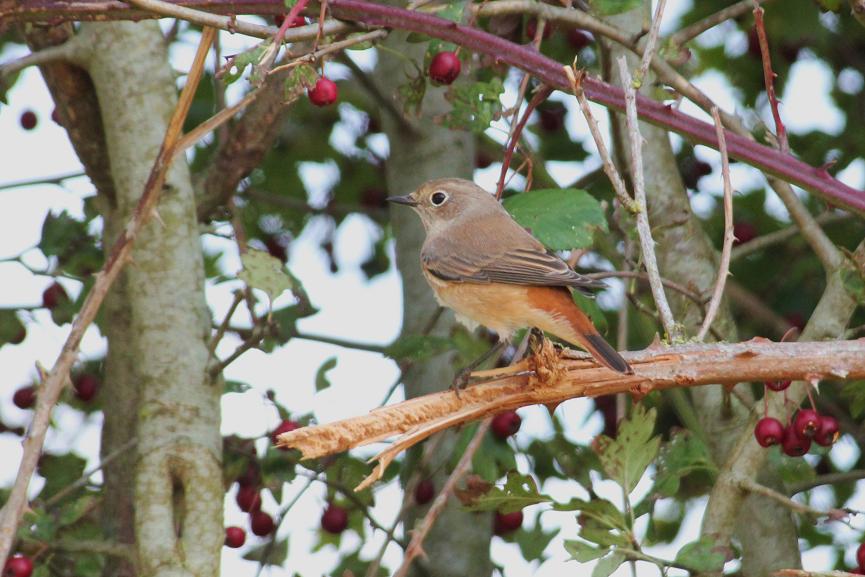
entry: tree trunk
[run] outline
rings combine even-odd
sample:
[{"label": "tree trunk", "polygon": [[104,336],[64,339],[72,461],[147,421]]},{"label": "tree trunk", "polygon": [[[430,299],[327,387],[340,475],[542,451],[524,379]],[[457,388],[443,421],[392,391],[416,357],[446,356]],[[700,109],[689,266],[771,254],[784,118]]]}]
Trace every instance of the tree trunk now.
[{"label": "tree trunk", "polygon": [[[386,168],[387,183],[390,194],[407,194],[429,179],[441,177],[472,177],[474,158],[474,140],[470,133],[447,130],[436,125],[431,118],[449,109],[449,104],[443,99],[444,89],[430,87],[424,100],[422,116],[414,124],[414,133],[404,130],[392,117],[385,117],[384,126],[390,142],[390,154]],[[465,512],[453,498],[422,545],[428,557],[414,561],[424,569],[413,573],[438,577],[490,576],[492,568],[488,553],[491,536],[490,515]],[[397,265],[402,277],[404,306],[403,335],[420,335],[438,313],[438,306],[420,270],[419,254],[425,235],[417,215],[405,207],[395,207],[391,212],[391,221],[396,239]],[[404,375],[406,397],[415,397],[448,387],[456,372],[451,353],[412,366]],[[411,67],[403,60],[382,51],[377,78],[381,79],[385,96],[395,95],[397,86],[406,81],[406,73]],[[447,432],[429,442],[438,443],[427,470],[438,471],[432,478],[437,489],[441,488],[449,472],[440,464],[449,462],[457,436],[455,432]],[[426,45],[405,42],[405,34],[393,32],[386,45],[418,62],[422,62]],[[454,324],[453,315],[448,312],[439,317],[431,334],[448,335]],[[405,518],[406,533],[425,514],[426,509],[411,508]]]},{"label": "tree trunk", "polygon": [[[134,494],[136,544],[142,575],[210,577],[219,573],[219,559],[224,536],[222,522],[221,439],[219,429],[219,390],[207,376],[209,317],[205,302],[203,262],[189,172],[182,158],[169,169],[157,215],[134,241],[133,260],[113,294],[108,312],[118,314],[107,323],[109,342],[107,412],[105,436],[126,427],[120,438],[127,438],[137,424],[138,450],[134,465],[134,484],[120,488],[111,480],[114,501],[108,508],[129,516],[128,491]],[[138,202],[177,100],[174,76],[160,29],[153,21],[138,23],[83,23],[80,32],[90,49],[84,63],[93,81],[100,104],[116,197],[116,206],[106,212],[106,231],[113,235],[125,225]],[[128,467],[113,479],[129,483]],[[115,438],[104,449],[118,445]],[[137,406],[131,406],[137,391]]]}]

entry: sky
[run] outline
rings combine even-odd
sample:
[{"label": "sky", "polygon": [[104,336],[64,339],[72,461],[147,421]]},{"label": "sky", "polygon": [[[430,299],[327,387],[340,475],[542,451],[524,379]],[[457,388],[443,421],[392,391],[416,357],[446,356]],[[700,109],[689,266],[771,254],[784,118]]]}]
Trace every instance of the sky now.
[{"label": "sky", "polygon": [[[376,354],[296,339],[269,354],[252,349],[227,368],[225,377],[250,383],[251,391],[224,395],[222,433],[261,438],[280,421],[264,394],[275,389],[279,400],[299,414],[310,412],[322,423],[365,413],[379,405],[399,371],[393,362]],[[340,272],[332,274],[317,242],[322,226],[311,225],[291,246],[290,270],[303,282],[320,314],[300,321],[300,331],[385,346],[399,336],[402,304],[400,277],[394,268],[368,282],[359,267],[369,253],[374,226],[362,215],[348,217],[336,230],[334,246]],[[0,189],[0,266],[0,307],[37,306],[51,278],[32,274],[18,263],[1,261],[20,255],[31,268],[42,269],[48,264],[36,247],[46,213],[65,210],[76,216],[82,215],[83,199],[95,193],[88,179],[81,177],[65,181],[63,186],[41,185]],[[0,185],[48,176],[81,173],[81,168],[63,129],[50,120],[53,104],[37,70],[25,70],[9,95],[9,105],[0,108]],[[24,313],[29,334],[22,345],[0,347],[0,419],[9,425],[27,425],[30,414],[11,404],[12,392],[35,379],[35,362],[51,367],[68,333],[69,325],[56,327],[45,310]],[[855,92],[864,79],[852,71],[835,79],[819,61],[807,55],[794,65],[783,96],[782,113],[789,131],[798,132],[818,128],[835,135],[845,128],[828,95],[834,81]],[[290,553],[285,568],[266,569],[264,575],[325,575],[339,557],[332,546],[310,555],[325,502],[325,487],[314,485],[297,503],[291,513]],[[568,561],[560,541],[578,533],[573,514],[526,509],[527,526],[538,522],[548,529],[563,527],[562,535],[550,544],[544,564],[526,564],[516,547],[494,538],[492,548],[493,561],[504,566],[507,577],[560,575],[564,571],[589,575],[591,564],[580,566]],[[54,413],[56,427],[50,434],[46,448],[50,453],[71,450],[88,459],[88,468],[97,466],[101,414],[85,415],[62,405]],[[571,439],[585,444],[602,430],[601,419],[591,412],[591,402],[582,399],[565,402],[557,411]],[[525,448],[532,439],[551,435],[546,408],[528,407],[519,410],[524,424],[514,443]],[[697,537],[705,498],[692,502],[679,539],[671,545],[649,549],[652,554],[671,559],[683,544]],[[737,96],[721,75],[709,72],[693,80],[726,110],[737,110]],[[0,486],[12,484],[21,451],[19,438],[0,433]],[[229,275],[241,270],[234,243],[214,236],[204,236],[202,242],[206,253],[222,253],[219,265]],[[300,171],[312,199],[324,194],[333,183],[333,169],[307,162]],[[402,492],[393,484],[380,488],[373,514],[386,527],[393,522]],[[730,55],[746,49],[745,35],[725,25],[702,36],[701,42],[724,45]],[[703,179],[700,192],[692,197],[697,213],[710,212],[721,193],[720,172],[716,169],[713,177]],[[222,319],[239,281],[207,286],[207,298],[215,319]],[[563,184],[600,165],[596,155],[582,162],[550,164],[551,175]],[[240,559],[243,550],[223,549],[223,575],[254,576],[257,565]],[[762,175],[738,162],[731,167],[734,188],[742,190],[762,184]],[[196,46],[196,38],[186,35],[172,51],[172,66],[186,71]],[[82,342],[82,359],[97,359],[105,353],[105,341],[94,327]],[[332,388],[315,394],[313,377],[323,361],[335,356],[339,363],[329,374]],[[551,480],[543,488],[559,500],[586,495],[574,484]],[[848,184],[861,189],[865,184],[865,162],[859,160],[837,176]],[[568,114],[568,132],[594,150],[581,114]],[[225,524],[246,526],[246,515],[236,509],[233,488],[226,498]],[[841,467],[859,455],[854,444],[843,441],[832,450],[832,457]],[[806,569],[826,569],[828,561],[827,548],[817,548],[804,555]],[[670,0],[662,31],[673,30],[677,16],[688,6],[686,0]],[[615,503],[622,502],[618,486],[596,477],[595,490]],[[23,131],[18,124],[23,110],[34,110],[40,119],[36,131]],[[253,40],[222,33],[226,53],[252,45]],[[492,189],[499,169],[496,164],[475,174],[477,183]],[[364,545],[363,556],[374,557],[384,538],[377,533]],[[374,50],[352,54],[364,68],[371,69],[375,61]],[[718,153],[698,146],[696,155],[718,168]],[[860,534],[840,525],[836,540],[853,543]],[[395,568],[401,556],[396,545],[389,546],[384,565]],[[240,342],[228,336],[221,343],[217,354],[228,356]],[[22,55],[27,51],[19,47],[0,52],[0,63]],[[341,551],[351,551],[359,543],[356,534],[344,536]],[[649,473],[635,490],[634,499],[644,495],[652,483]],[[783,206],[770,194],[769,206],[781,219],[786,216]],[[245,88],[242,81],[232,85],[228,100],[236,100]],[[348,74],[337,65],[329,64],[328,74],[338,79]],[[286,488],[284,499],[288,502],[300,488],[303,480]],[[621,294],[613,288],[603,304],[616,304]],[[705,119],[705,114],[685,102],[682,110]],[[515,100],[513,81],[503,99],[506,106]],[[62,281],[72,296],[81,289],[76,282]],[[553,96],[574,110],[573,100],[558,92]],[[606,114],[597,106],[594,112],[607,132]],[[274,513],[278,504],[265,499],[264,509]],[[275,309],[291,302],[288,295],[274,302]],[[648,565],[640,565],[640,575],[657,573]],[[865,510],[865,498],[859,494],[854,505]],[[772,120],[766,108],[758,111],[770,126]],[[37,493],[43,480],[35,479],[30,492]],[[501,139],[501,127],[493,127],[489,134]],[[816,490],[814,500],[826,499],[827,495]],[[379,144],[384,155],[388,151],[385,138]],[[865,526],[854,518],[854,525],[861,531]],[[350,119],[352,111],[343,109],[343,117]],[[261,543],[250,533],[248,543]],[[615,575],[630,574],[624,566]],[[390,402],[402,399],[400,390]]]}]

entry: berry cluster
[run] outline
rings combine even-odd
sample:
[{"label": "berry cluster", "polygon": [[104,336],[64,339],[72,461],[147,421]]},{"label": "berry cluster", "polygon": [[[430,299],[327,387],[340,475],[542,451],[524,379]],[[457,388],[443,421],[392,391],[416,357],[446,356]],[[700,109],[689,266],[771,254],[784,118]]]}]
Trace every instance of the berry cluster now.
[{"label": "berry cluster", "polygon": [[[793,457],[803,456],[810,450],[812,441],[822,446],[828,447],[834,444],[839,435],[839,426],[837,421],[834,417],[827,415],[820,415],[816,410],[803,408],[799,410],[785,427],[779,420],[769,416],[765,416],[758,421],[755,427],[754,432],[757,442],[763,447],[768,447],[779,444],[786,455]],[[791,381],[772,381],[764,383],[768,391],[785,391],[789,386]]]}]

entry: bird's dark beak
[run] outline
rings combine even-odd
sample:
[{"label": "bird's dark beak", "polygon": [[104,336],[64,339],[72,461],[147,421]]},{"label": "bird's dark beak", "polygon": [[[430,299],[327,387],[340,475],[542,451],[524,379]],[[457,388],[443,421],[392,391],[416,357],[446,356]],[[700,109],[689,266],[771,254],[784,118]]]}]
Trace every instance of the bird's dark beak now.
[{"label": "bird's dark beak", "polygon": [[412,198],[411,195],[405,195],[403,196],[395,196],[387,197],[386,200],[393,203],[406,205],[413,207],[417,205],[417,201]]}]

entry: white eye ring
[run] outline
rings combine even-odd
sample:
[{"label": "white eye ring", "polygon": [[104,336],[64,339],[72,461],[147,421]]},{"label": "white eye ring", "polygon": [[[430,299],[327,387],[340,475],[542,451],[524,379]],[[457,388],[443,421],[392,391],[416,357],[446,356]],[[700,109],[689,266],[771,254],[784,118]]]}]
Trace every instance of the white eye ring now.
[{"label": "white eye ring", "polygon": [[443,191],[436,191],[431,195],[430,200],[431,204],[435,206],[440,206],[446,202],[449,198],[447,194]]}]

